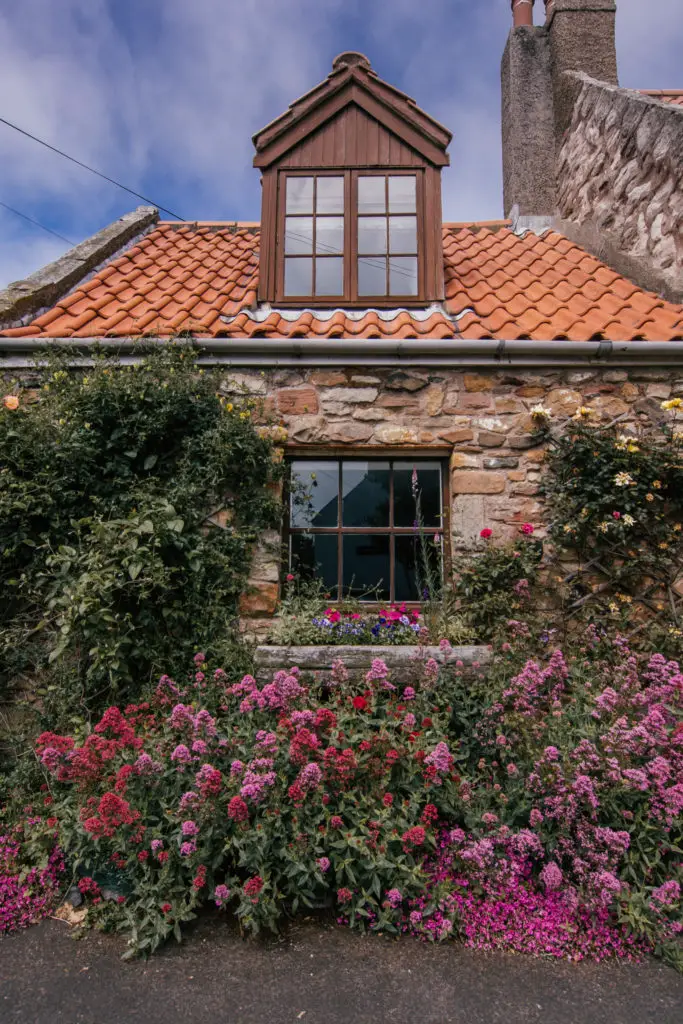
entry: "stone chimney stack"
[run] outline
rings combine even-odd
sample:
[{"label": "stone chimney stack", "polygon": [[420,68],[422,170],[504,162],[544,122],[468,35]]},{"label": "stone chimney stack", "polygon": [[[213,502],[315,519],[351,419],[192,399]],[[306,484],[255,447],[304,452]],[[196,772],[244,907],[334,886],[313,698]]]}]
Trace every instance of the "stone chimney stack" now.
[{"label": "stone chimney stack", "polygon": [[615,40],[616,0],[545,0],[545,25],[533,25],[534,0],[511,0],[513,23],[501,63],[504,212],[507,217],[513,212],[525,218],[550,217],[556,209],[556,155],[570,121],[578,86],[566,72],[581,72],[602,81],[618,85]]}]

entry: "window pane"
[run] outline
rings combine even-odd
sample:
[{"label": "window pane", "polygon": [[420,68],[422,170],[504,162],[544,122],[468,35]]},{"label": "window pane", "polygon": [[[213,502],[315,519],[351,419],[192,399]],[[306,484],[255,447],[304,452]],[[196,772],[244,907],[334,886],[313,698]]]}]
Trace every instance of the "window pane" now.
[{"label": "window pane", "polygon": [[313,183],[314,179],[311,177],[299,177],[289,176],[286,182],[286,213],[290,214],[313,213]]},{"label": "window pane", "polygon": [[338,522],[339,463],[335,460],[296,460],[291,463],[290,492],[291,527],[336,527]]},{"label": "window pane", "polygon": [[343,217],[318,217],[316,220],[316,253],[322,254],[335,253],[343,253],[344,237],[344,221]]},{"label": "window pane", "polygon": [[342,539],[343,551],[343,588],[345,596],[363,597],[367,600],[387,600],[389,596],[390,574],[390,541],[388,535],[344,535]]},{"label": "window pane", "polygon": [[358,296],[381,296],[386,295],[386,261],[384,257],[358,258]]},{"label": "window pane", "polygon": [[374,213],[386,213],[385,180],[384,176],[363,176],[358,178],[358,211],[361,214]]},{"label": "window pane", "polygon": [[337,599],[338,577],[338,542],[337,535],[311,534],[292,534],[290,540],[290,568],[305,580],[316,578],[322,579],[333,601]]},{"label": "window pane", "polygon": [[[442,495],[441,484],[441,468],[439,462],[405,462],[394,463],[394,525],[398,527],[412,527],[417,520],[416,503],[413,491],[416,490],[419,497],[423,524],[427,527],[441,527],[441,499]],[[413,469],[416,473],[416,486],[413,488]]]},{"label": "window pane", "polygon": [[387,252],[387,220],[383,217],[359,217],[358,222],[358,253],[383,254]]},{"label": "window pane", "polygon": [[319,214],[331,214],[344,212],[344,179],[341,177],[329,177],[323,176],[317,178],[316,211]]},{"label": "window pane", "polygon": [[310,296],[312,292],[312,268],[313,262],[312,258],[286,258],[285,263],[285,281],[284,288],[285,296]]},{"label": "window pane", "polygon": [[389,217],[389,253],[417,253],[417,222],[416,217],[411,216]]},{"label": "window pane", "polygon": [[335,257],[329,258],[317,258],[316,263],[316,273],[315,294],[319,296],[342,296],[344,292],[343,275],[343,259]]},{"label": "window pane", "polygon": [[304,254],[310,254],[313,250],[313,217],[287,217],[285,224],[285,253],[289,255]]},{"label": "window pane", "polygon": [[342,526],[361,527],[389,527],[390,473],[389,462],[371,461],[373,462],[345,461],[342,466]]},{"label": "window pane", "polygon": [[425,534],[423,543],[418,536],[396,536],[395,541],[395,575],[394,584],[396,601],[415,600],[424,601],[435,595],[430,595],[430,576],[432,586],[441,582],[441,540],[434,542],[435,535]]},{"label": "window pane", "polygon": [[392,257],[390,261],[390,295],[399,295],[414,296],[418,294],[418,263],[416,257]]},{"label": "window pane", "polygon": [[416,212],[416,178],[410,175],[406,176],[389,176],[389,213],[412,213]]}]

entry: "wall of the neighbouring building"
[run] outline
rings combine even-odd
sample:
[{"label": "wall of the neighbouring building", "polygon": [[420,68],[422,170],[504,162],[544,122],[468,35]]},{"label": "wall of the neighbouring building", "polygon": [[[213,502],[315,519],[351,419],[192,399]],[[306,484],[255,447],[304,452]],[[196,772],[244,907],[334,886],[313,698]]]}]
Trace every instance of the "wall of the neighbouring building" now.
[{"label": "wall of the neighbouring building", "polygon": [[[450,451],[451,527],[454,545],[471,545],[485,525],[494,528],[497,537],[514,537],[523,521],[542,526],[544,513],[538,496],[544,450],[539,444],[530,412],[534,405],[543,404],[559,420],[573,415],[579,405],[589,406],[604,423],[624,415],[624,424],[644,419],[649,424],[664,417],[659,403],[673,396],[683,396],[683,371],[604,368],[478,372],[450,370],[423,372],[399,369],[370,372],[336,369],[249,371],[232,375],[229,387],[261,399],[265,413],[277,417],[287,433],[287,445],[298,454],[325,445],[343,449],[361,446],[369,458],[375,446],[413,449]],[[257,553],[250,589],[242,601],[245,630],[258,634],[276,610],[281,570],[279,536],[269,535]]]},{"label": "wall of the neighbouring building", "polygon": [[570,74],[577,96],[570,125],[560,150],[557,167],[559,230],[628,277],[674,301],[683,301],[683,108],[578,75]]}]

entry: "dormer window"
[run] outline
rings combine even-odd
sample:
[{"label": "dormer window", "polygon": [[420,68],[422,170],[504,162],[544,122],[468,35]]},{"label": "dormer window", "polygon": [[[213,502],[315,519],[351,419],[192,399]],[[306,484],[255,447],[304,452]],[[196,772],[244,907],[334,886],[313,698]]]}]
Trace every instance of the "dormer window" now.
[{"label": "dormer window", "polygon": [[254,137],[257,153],[254,163],[263,170],[259,300],[293,307],[314,306],[390,307],[423,305],[443,299],[440,169],[449,162],[445,150],[451,134],[417,107],[412,100],[380,80],[362,55],[350,53],[336,59],[329,79],[297,102],[280,118]]},{"label": "dormer window", "polygon": [[311,175],[284,172],[284,208],[281,212],[278,259],[281,263],[281,293],[283,301],[331,298],[344,302],[362,299],[384,301],[388,296],[413,300],[420,295],[420,278],[418,232],[418,183],[416,173],[389,174],[348,171],[343,174]]}]

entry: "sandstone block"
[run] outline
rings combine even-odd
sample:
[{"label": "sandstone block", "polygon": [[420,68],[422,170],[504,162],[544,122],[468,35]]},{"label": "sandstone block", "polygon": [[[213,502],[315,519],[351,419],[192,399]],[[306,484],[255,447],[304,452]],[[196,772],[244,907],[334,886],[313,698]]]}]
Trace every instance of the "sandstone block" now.
[{"label": "sandstone block", "polygon": [[476,392],[487,391],[491,389],[493,382],[492,377],[479,374],[464,373],[464,387],[467,392]]},{"label": "sandstone block", "polygon": [[518,450],[522,450],[534,447],[537,443],[535,438],[531,434],[525,435],[512,435],[507,437],[507,443],[510,448]]},{"label": "sandstone block", "polygon": [[348,444],[363,442],[369,440],[372,434],[372,428],[361,423],[350,421],[352,422],[329,425],[323,432],[323,438],[326,442]]},{"label": "sandstone block", "polygon": [[479,431],[477,440],[480,445],[484,447],[493,448],[500,447],[505,444],[507,439],[505,434],[484,430]]},{"label": "sandstone block", "polygon": [[639,397],[640,392],[638,386],[627,380],[621,387],[620,392],[625,401],[632,401]]},{"label": "sandstone block", "polygon": [[311,373],[309,379],[312,384],[328,387],[347,384],[347,375],[341,371],[317,370]]},{"label": "sandstone block", "polygon": [[517,413],[525,411],[523,405],[518,399],[512,398],[495,398],[495,408],[496,414],[508,414]]},{"label": "sandstone block", "polygon": [[382,424],[375,429],[374,439],[378,442],[384,444],[395,444],[416,443],[418,440],[418,435],[415,430],[397,425],[391,424]]},{"label": "sandstone block", "polygon": [[444,392],[443,388],[437,385],[431,385],[421,394],[421,399],[424,410],[428,416],[432,417],[436,416],[441,412],[444,402]]},{"label": "sandstone block", "polygon": [[466,454],[462,452],[456,451],[452,453],[450,460],[450,466],[452,470],[464,468],[479,468],[479,461],[477,455]]},{"label": "sandstone block", "polygon": [[386,381],[386,388],[393,390],[402,390],[412,392],[416,392],[428,386],[428,380],[416,374],[399,371],[391,372]]},{"label": "sandstone block", "polygon": [[608,419],[616,417],[628,412],[630,407],[621,399],[616,396],[610,396],[602,395],[591,400],[590,406],[595,412]]},{"label": "sandstone block", "polygon": [[277,405],[280,412],[284,415],[317,414],[319,409],[318,396],[316,390],[312,387],[302,387],[298,388],[287,388],[279,390],[277,394]]},{"label": "sandstone block", "polygon": [[387,411],[381,409],[356,407],[353,411],[352,415],[354,419],[371,422],[375,422],[385,420],[387,417]]},{"label": "sandstone block", "polygon": [[551,390],[548,394],[546,400],[546,405],[553,413],[556,416],[564,417],[573,415],[578,407],[584,404],[582,396],[580,392],[571,389],[563,388]]},{"label": "sandstone block", "polygon": [[[517,457],[509,456],[500,456],[496,457],[484,458],[483,465],[485,469],[516,469],[519,464],[519,460]],[[507,477],[511,478],[509,473]]]},{"label": "sandstone block", "polygon": [[516,389],[516,394],[520,396],[520,397],[537,399],[543,397],[547,391],[543,386],[525,385]]},{"label": "sandstone block", "polygon": [[241,596],[239,604],[240,615],[247,617],[272,616],[276,609],[278,597],[278,583],[263,583],[250,585],[249,590]]},{"label": "sandstone block", "polygon": [[356,388],[344,387],[333,387],[325,393],[325,400],[356,404],[359,403],[370,403],[375,401],[378,396],[378,392],[377,388],[369,387]]},{"label": "sandstone block", "polygon": [[472,430],[468,429],[459,429],[440,432],[438,436],[442,439],[450,443],[456,444],[473,440],[474,434]]},{"label": "sandstone block", "polygon": [[452,475],[452,488],[454,494],[496,494],[505,491],[505,478],[501,474],[483,471],[457,470]]}]

